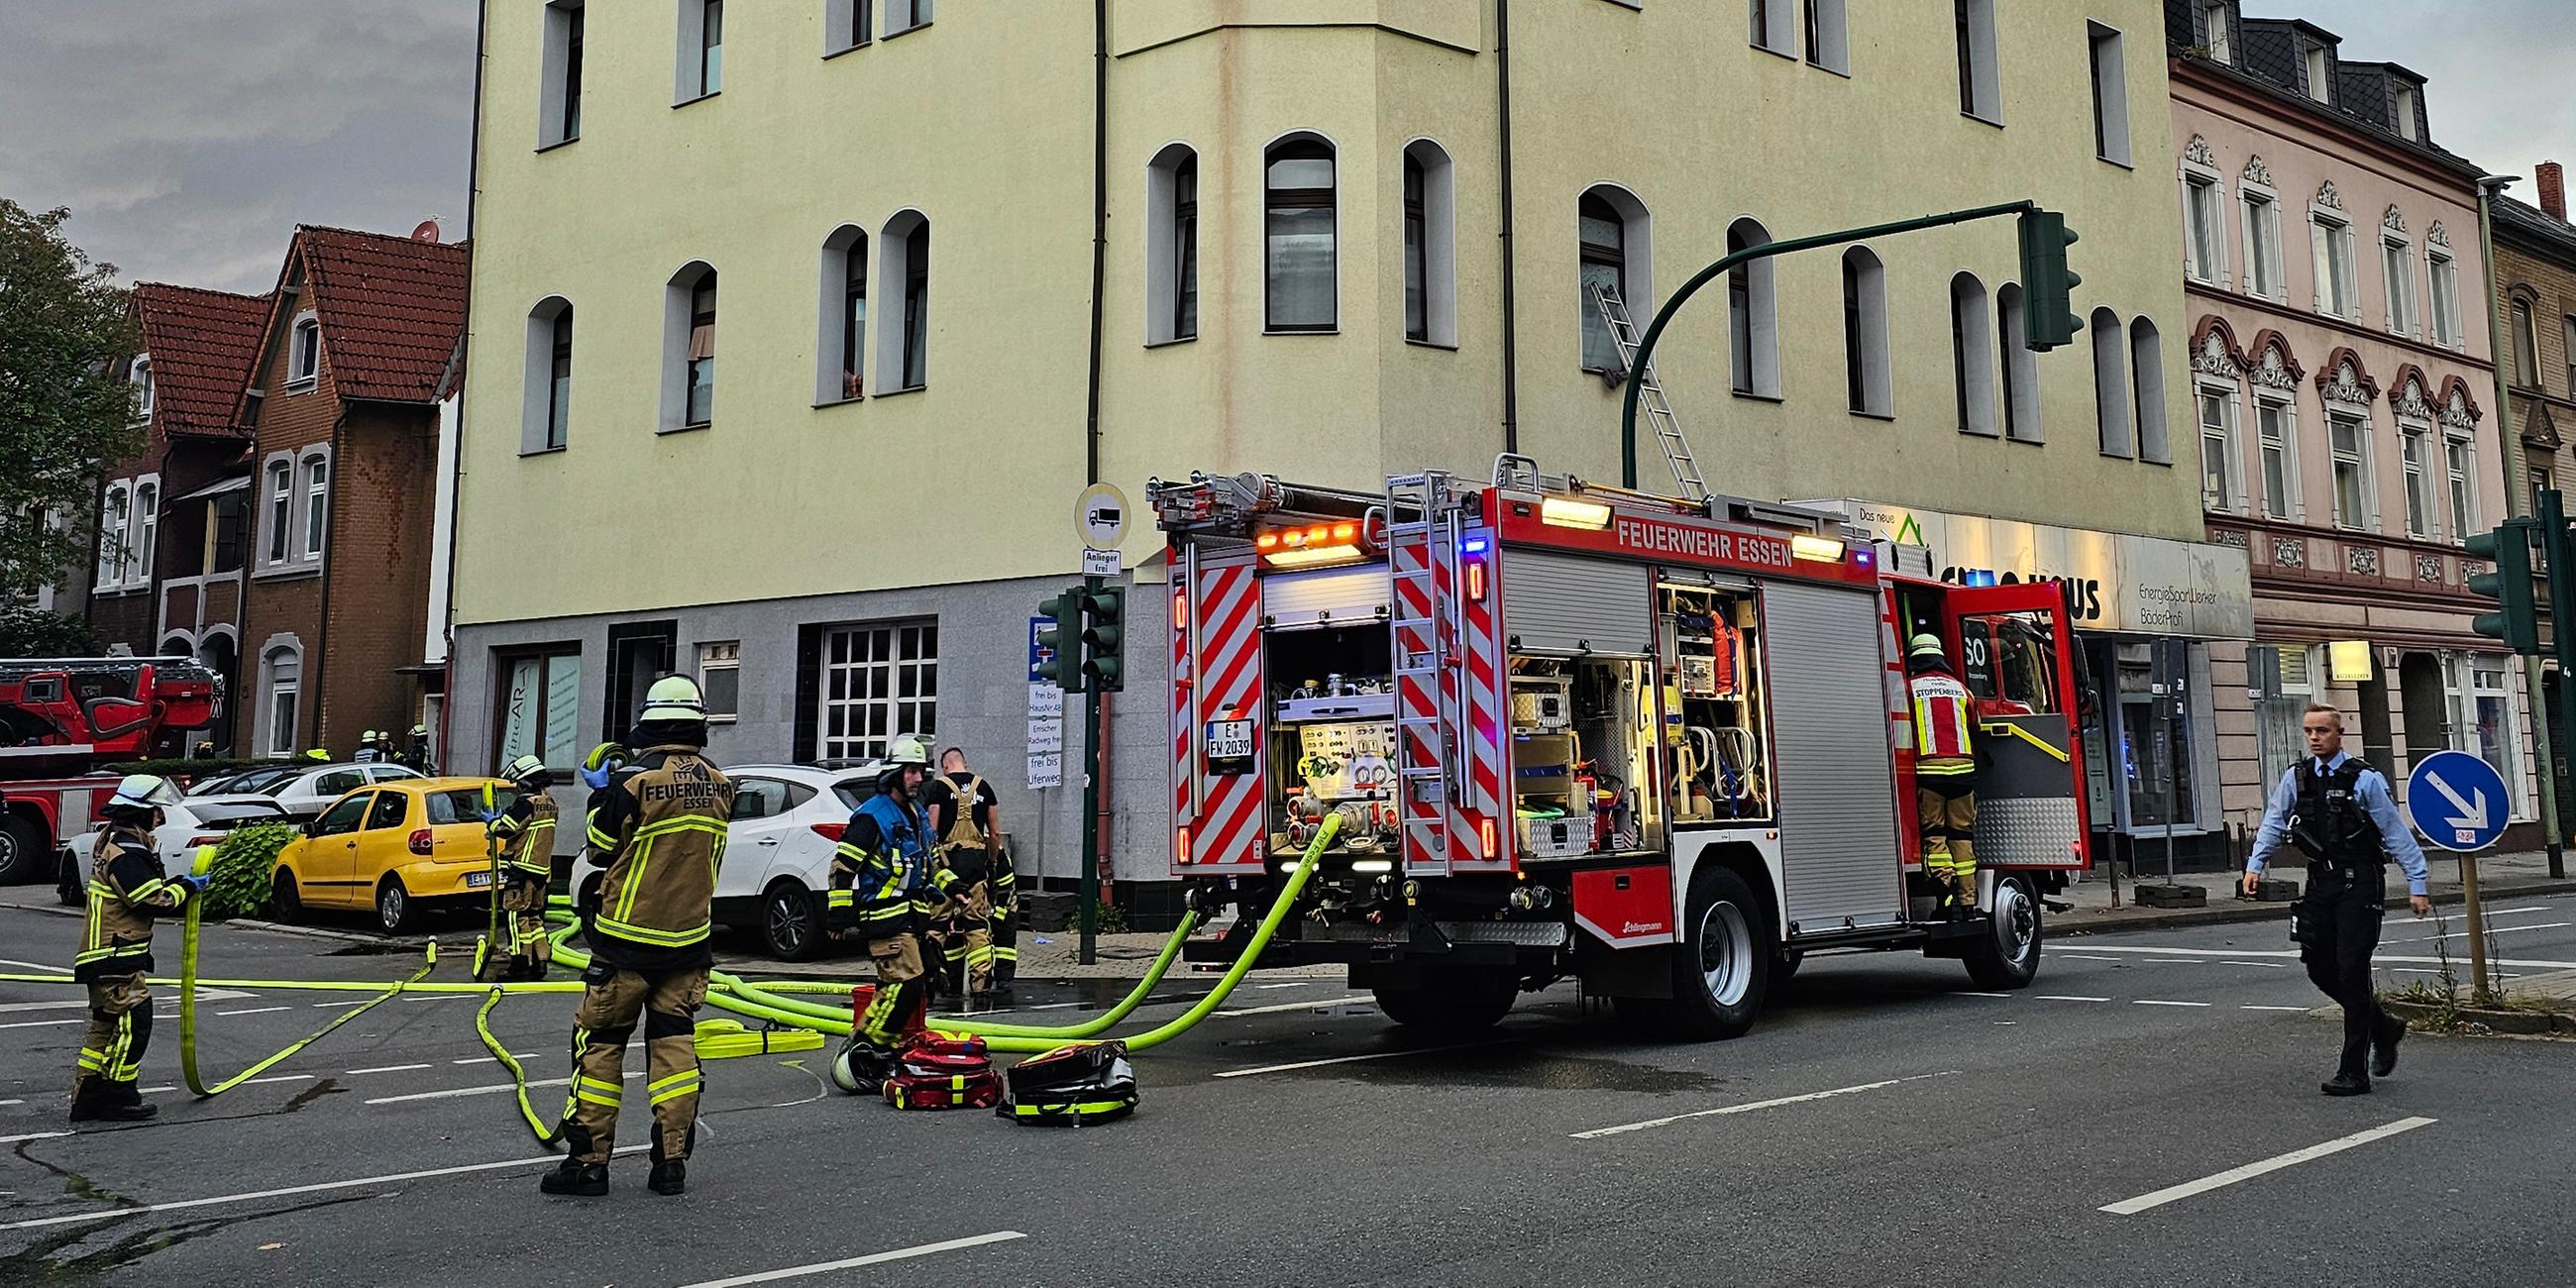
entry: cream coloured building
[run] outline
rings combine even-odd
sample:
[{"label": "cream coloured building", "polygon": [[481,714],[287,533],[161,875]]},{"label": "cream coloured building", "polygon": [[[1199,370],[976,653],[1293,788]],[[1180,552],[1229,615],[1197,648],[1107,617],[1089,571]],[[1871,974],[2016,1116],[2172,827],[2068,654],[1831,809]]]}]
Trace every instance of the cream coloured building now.
[{"label": "cream coloured building", "polygon": [[[1742,495],[1848,499],[2164,540],[2199,536],[2161,8],[2145,0],[1108,0],[1104,32],[1081,0],[589,0],[491,0],[483,33],[470,354],[453,602],[452,767],[486,770],[532,747],[560,766],[624,723],[654,673],[692,671],[734,709],[715,746],[729,762],[869,755],[907,727],[965,747],[1002,790],[1006,825],[1052,876],[1072,871],[1078,790],[1025,787],[1027,617],[1076,567],[1072,498],[1093,477],[1127,489],[1199,467],[1358,485],[1429,465],[1481,476],[1506,448],[1590,477],[1618,477],[1618,401],[1601,375],[1583,281],[1617,281],[1641,313],[1730,246],[2027,197],[2068,213],[2090,335],[2045,356],[2017,346],[2015,233],[2009,218],[1783,258],[1705,291],[1670,333],[1658,365],[1713,487]],[[1115,708],[1109,798],[1121,877],[1160,874],[1165,751],[1158,650],[1139,648]],[[1153,534],[1130,532],[1126,564],[1157,580]],[[1642,481],[1671,483],[1648,443]]]}]

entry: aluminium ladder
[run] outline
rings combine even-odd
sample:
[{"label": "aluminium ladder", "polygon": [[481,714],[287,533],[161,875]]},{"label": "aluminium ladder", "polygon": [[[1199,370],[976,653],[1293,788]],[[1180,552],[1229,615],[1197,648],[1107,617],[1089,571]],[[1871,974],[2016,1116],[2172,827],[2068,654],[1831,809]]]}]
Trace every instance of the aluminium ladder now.
[{"label": "aluminium ladder", "polygon": [[1639,407],[1652,427],[1684,498],[1694,503],[1705,503],[1710,494],[1650,359],[1641,372],[1636,371],[1640,336],[1618,291],[1607,283],[1593,282],[1588,289],[1625,368],[1636,375],[1640,384]]}]

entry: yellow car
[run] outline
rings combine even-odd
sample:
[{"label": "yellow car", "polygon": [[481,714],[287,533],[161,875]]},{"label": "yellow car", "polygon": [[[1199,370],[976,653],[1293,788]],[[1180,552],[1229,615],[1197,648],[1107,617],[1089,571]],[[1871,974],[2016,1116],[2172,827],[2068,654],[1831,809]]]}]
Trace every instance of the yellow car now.
[{"label": "yellow car", "polygon": [[483,811],[485,786],[494,787],[493,810],[506,809],[516,798],[515,788],[502,780],[474,777],[396,779],[370,784],[341,796],[301,829],[302,835],[279,851],[273,878],[275,914],[283,921],[298,921],[306,909],[373,910],[382,929],[397,933],[417,921],[422,903],[488,899],[492,877]]}]

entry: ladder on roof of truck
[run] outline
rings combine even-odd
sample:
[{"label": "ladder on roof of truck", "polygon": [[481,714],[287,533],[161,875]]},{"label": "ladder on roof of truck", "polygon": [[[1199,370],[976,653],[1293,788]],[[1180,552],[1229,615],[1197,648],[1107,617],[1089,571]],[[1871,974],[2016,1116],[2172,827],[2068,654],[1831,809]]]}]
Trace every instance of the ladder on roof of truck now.
[{"label": "ladder on roof of truck", "polygon": [[[1684,498],[1694,503],[1705,502],[1710,494],[1650,359],[1642,372],[1636,373],[1641,385],[1639,403],[1669,463]],[[1636,372],[1640,337],[1624,301],[1614,286],[1596,281],[1588,286],[1594,302],[1626,370]]]},{"label": "ladder on roof of truck", "polygon": [[1458,749],[1459,673],[1452,660],[1458,633],[1454,583],[1458,517],[1449,473],[1434,471],[1387,479],[1388,548],[1394,605],[1390,631],[1395,687],[1395,724],[1402,865],[1406,875],[1446,875],[1455,849]]}]

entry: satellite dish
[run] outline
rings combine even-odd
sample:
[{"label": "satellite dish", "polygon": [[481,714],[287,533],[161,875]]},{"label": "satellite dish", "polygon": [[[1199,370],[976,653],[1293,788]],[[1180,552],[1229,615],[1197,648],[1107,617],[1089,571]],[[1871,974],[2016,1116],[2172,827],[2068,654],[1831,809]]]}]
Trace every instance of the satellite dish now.
[{"label": "satellite dish", "polygon": [[440,239],[441,231],[438,223],[434,218],[423,221],[415,227],[411,235],[413,240],[426,243],[437,243]]}]

